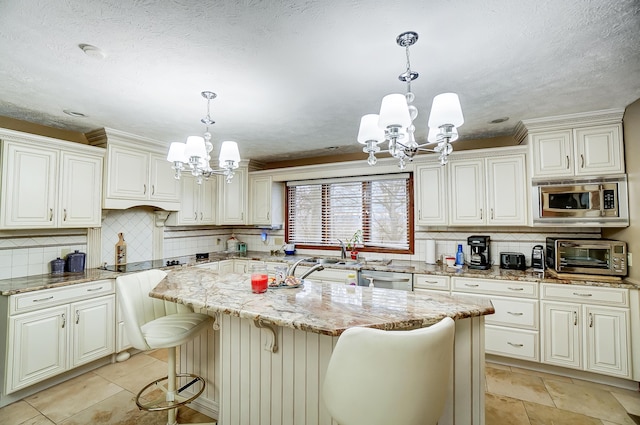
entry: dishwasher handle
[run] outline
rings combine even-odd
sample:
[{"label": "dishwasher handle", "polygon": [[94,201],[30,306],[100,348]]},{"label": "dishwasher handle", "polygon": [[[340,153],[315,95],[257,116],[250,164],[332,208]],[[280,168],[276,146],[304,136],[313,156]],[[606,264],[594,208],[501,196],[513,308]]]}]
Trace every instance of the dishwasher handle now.
[{"label": "dishwasher handle", "polygon": [[362,274],[362,277],[366,279],[373,279],[373,281],[390,282],[408,282],[412,280],[413,279],[411,277],[403,278],[401,278],[381,277]]}]

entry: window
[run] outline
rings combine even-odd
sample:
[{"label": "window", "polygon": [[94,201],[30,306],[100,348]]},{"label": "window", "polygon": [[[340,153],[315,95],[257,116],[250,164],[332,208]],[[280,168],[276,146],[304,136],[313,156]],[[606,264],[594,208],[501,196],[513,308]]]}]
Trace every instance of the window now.
[{"label": "window", "polygon": [[409,173],[402,174],[291,182],[287,182],[287,211],[286,235],[288,242],[307,248],[319,248],[338,245],[338,239],[345,241],[351,238],[358,229],[362,231],[364,249],[360,246],[358,250],[389,252],[412,252],[413,242],[412,181]]}]

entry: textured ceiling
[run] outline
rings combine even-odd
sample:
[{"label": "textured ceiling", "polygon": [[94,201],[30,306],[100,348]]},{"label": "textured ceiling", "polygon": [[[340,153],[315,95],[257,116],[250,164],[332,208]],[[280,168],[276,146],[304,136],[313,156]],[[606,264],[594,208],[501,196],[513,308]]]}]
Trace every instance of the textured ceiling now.
[{"label": "textured ceiling", "polygon": [[[421,75],[412,85],[419,111],[416,136],[423,141],[432,97],[443,91],[458,92],[466,121],[459,131],[462,140],[512,134],[519,120],[569,113],[625,107],[640,97],[640,3],[636,0],[411,0],[407,1],[373,0],[270,0],[202,1],[188,0],[0,0],[0,115],[82,132],[105,126],[171,143],[205,131],[200,119],[206,114],[206,102],[199,93],[209,89],[219,95],[211,104],[212,131],[216,149],[222,140],[238,140],[243,158],[267,161],[359,151],[356,136],[361,115],[378,111],[382,96],[406,90],[397,77],[405,68],[405,51],[394,42],[397,35],[410,29],[419,33],[419,40],[411,49],[411,67]],[[106,56],[100,60],[86,55],[77,45],[84,43],[100,47]],[[73,118],[62,113],[63,109],[85,113],[87,118]],[[510,117],[504,124],[490,124],[491,119]]]}]

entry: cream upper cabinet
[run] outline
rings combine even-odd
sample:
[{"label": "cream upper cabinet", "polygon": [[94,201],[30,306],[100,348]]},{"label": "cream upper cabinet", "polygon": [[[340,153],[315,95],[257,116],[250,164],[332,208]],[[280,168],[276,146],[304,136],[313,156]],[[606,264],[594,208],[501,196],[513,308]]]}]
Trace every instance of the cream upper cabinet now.
[{"label": "cream upper cabinet", "polygon": [[448,224],[446,188],[447,188],[446,173],[447,168],[439,164],[435,164],[422,165],[416,166],[415,173],[415,212],[416,216],[415,221],[417,225],[426,225],[435,226]]},{"label": "cream upper cabinet", "polygon": [[617,109],[574,114],[523,121],[517,125],[516,138],[520,141],[527,139],[530,146],[532,174],[533,178],[596,176],[625,173],[624,156],[624,146],[622,132],[622,123],[623,109]]},{"label": "cream upper cabinet", "polygon": [[52,228],[66,227],[70,228],[97,227],[101,225],[101,205],[102,169],[104,150],[70,142],[66,142],[14,132],[18,137],[7,136],[2,143],[2,189],[0,196],[2,206],[0,210],[0,226],[5,229]]},{"label": "cream upper cabinet", "polygon": [[284,183],[273,182],[271,176],[258,175],[260,176],[249,175],[249,186],[250,194],[249,198],[250,220],[249,224],[269,226],[282,226],[284,223]]},{"label": "cream upper cabinet", "polygon": [[451,160],[448,165],[450,195],[449,206],[449,225],[528,225],[526,173],[524,154],[515,154],[482,159],[466,160]]},{"label": "cream upper cabinet", "polygon": [[162,154],[150,153],[150,191],[149,198],[155,200],[175,202],[180,196],[180,188],[179,181],[175,177],[175,172],[172,167],[172,163],[166,160],[166,154]]},{"label": "cream upper cabinet", "polygon": [[218,187],[218,180],[217,176],[213,176],[208,179],[203,180],[201,184],[197,184],[197,179],[192,176],[184,173],[180,179],[181,191],[180,203],[181,207],[179,211],[171,213],[166,222],[167,225],[212,225],[216,224],[217,193]]},{"label": "cream upper cabinet", "polygon": [[248,184],[248,171],[246,167],[240,167],[235,170],[235,174],[232,180],[228,184],[223,176],[219,178],[219,187],[218,220],[217,224],[222,225],[242,225],[247,224]]}]

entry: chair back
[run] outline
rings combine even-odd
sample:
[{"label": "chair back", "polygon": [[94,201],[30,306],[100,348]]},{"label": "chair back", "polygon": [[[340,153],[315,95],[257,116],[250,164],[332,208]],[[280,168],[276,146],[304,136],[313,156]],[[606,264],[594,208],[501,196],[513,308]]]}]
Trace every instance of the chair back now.
[{"label": "chair back", "polygon": [[120,308],[128,338],[134,348],[142,350],[150,349],[140,329],[143,325],[151,321],[167,315],[192,311],[184,305],[149,297],[149,292],[168,274],[161,270],[153,269],[145,271],[116,277],[116,291]]},{"label": "chair back", "polygon": [[417,425],[435,425],[442,414],[448,391],[452,364],[455,322],[448,317],[430,327],[407,331],[389,331],[357,327],[348,329],[339,337],[329,362],[323,386],[323,399],[332,417],[341,425],[376,425],[380,424]]}]

